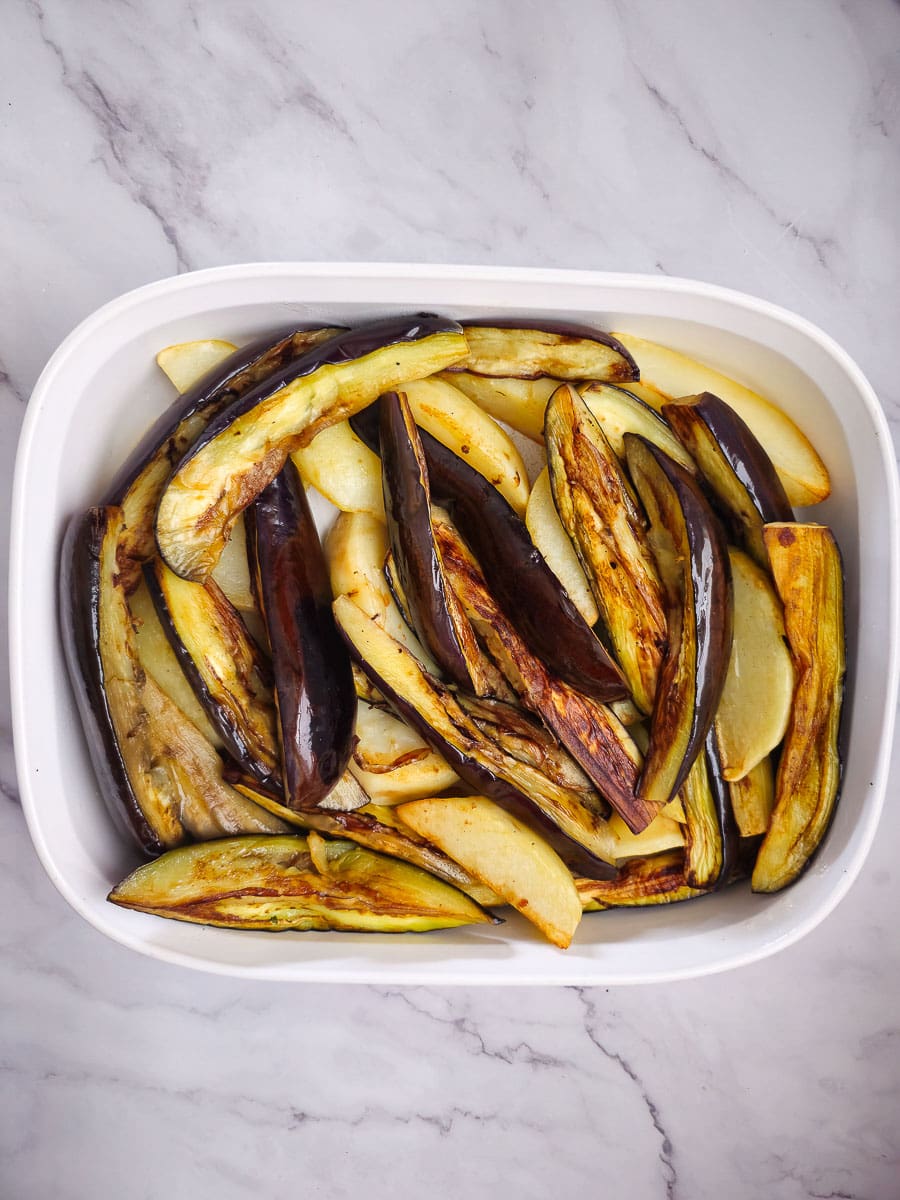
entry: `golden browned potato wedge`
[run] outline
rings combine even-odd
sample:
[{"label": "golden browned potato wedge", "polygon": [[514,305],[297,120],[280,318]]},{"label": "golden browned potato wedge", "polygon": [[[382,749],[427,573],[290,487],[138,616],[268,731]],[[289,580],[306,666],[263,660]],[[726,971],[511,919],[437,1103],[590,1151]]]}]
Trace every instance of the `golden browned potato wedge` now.
[{"label": "golden browned potato wedge", "polygon": [[540,836],[487,797],[471,796],[463,798],[424,799],[403,805],[399,810],[400,818],[418,833],[436,845],[535,924],[553,944],[562,948],[568,947],[581,918],[582,909],[572,876],[560,858]]}]

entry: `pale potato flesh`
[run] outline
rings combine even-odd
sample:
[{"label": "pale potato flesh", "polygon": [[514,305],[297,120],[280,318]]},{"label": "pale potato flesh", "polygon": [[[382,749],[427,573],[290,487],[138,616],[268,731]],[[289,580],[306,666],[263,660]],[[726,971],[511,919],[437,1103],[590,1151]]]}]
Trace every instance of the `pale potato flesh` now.
[{"label": "pale potato flesh", "polygon": [[230,356],[238,347],[227,341],[216,339],[204,339],[169,346],[160,351],[155,358],[159,366],[180,393],[184,393],[208,373]]},{"label": "pale potato flesh", "polygon": [[384,514],[381,465],[379,457],[358,438],[346,420],[321,430],[308,446],[294,451],[291,457],[305,484],[311,485],[341,511],[369,513],[384,520]]},{"label": "pale potato flesh", "polygon": [[531,491],[525,516],[526,525],[534,543],[588,625],[593,626],[599,619],[599,611],[586,575],[573,545],[559,518],[553,498],[548,469],[545,467],[538,476]]}]

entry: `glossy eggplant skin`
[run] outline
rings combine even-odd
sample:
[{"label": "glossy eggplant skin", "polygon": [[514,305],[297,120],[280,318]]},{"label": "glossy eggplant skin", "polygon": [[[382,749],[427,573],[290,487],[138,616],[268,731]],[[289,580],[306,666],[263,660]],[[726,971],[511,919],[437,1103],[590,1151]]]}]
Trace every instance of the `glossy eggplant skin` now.
[{"label": "glossy eggplant skin", "polygon": [[260,783],[280,786],[279,756],[273,696],[268,685],[269,669],[240,616],[212,580],[200,585],[179,579],[159,559],[144,565],[144,579],[166,636],[198,700],[232,756]]},{"label": "glossy eggplant skin", "polygon": [[107,493],[104,503],[123,507],[127,529],[123,539],[124,556],[138,564],[148,560],[155,555],[154,520],[158,499],[172,470],[209,422],[241,396],[292,361],[339,332],[337,328],[291,329],[266,335],[239,349],[170,405],[143,437],[117,474]]},{"label": "glossy eggplant skin", "polygon": [[[490,591],[535,655],[561,679],[602,703],[625,698],[629,693],[621,673],[532,542],[525,524],[492,484],[441,443],[420,429],[433,501],[449,510],[455,523],[482,566]],[[372,448],[378,450],[378,405],[373,405],[350,419],[358,436]]]},{"label": "glossy eggplant skin", "polygon": [[669,645],[663,664],[651,722],[650,741],[638,793],[652,803],[665,806],[681,788],[711,728],[726,676],[732,642],[732,589],[730,565],[724,533],[695,481],[675,462],[644,438],[625,434],[626,456],[633,483],[650,519],[650,538],[668,603]]},{"label": "glossy eggplant skin", "polygon": [[640,770],[641,757],[628,734],[609,709],[555,678],[529,649],[491,596],[479,564],[473,559],[454,528],[443,521],[437,523],[435,531],[449,581],[473,625],[524,704],[535,712],[581,767],[600,792],[636,834],[646,827],[657,813],[637,797],[635,789]]},{"label": "glossy eggplant skin", "polygon": [[721,847],[721,867],[717,878],[710,881],[711,890],[719,890],[734,880],[739,871],[740,837],[731,802],[731,787],[724,777],[719,756],[714,729],[710,728],[705,745],[708,780],[714,803]]},{"label": "glossy eggplant skin", "polygon": [[396,392],[383,394],[380,400],[379,438],[386,520],[393,558],[405,604],[404,615],[449,679],[463,687],[471,686],[465,656],[451,611],[453,598],[447,583],[433,529],[429,480],[422,446],[408,403]]},{"label": "glossy eggplant skin", "polygon": [[237,517],[278,473],[291,453],[309,444],[319,431],[347,417],[405,379],[422,377],[453,363],[467,349],[460,325],[442,318],[424,315],[376,321],[338,335],[294,360],[234,402],[207,425],[173,471],[160,498],[156,516],[156,538],[159,552],[170,568],[183,577],[203,581],[213,569]]},{"label": "glossy eggplant skin", "polygon": [[745,549],[764,570],[769,564],[763,540],[763,527],[765,523],[793,521],[794,516],[784,488],[770,458],[748,426],[734,410],[714,394],[707,392],[661,406],[663,414],[699,467],[715,505],[736,544]]},{"label": "glossy eggplant skin", "polygon": [[116,536],[111,521],[112,508],[93,508],[83,515],[79,514],[70,520],[63,541],[60,577],[60,620],[69,674],[81,718],[92,763],[104,801],[118,828],[136,841],[147,855],[159,854],[165,847],[144,816],[131,785],[115,731],[106,691],[100,644],[101,573],[105,538]]},{"label": "glossy eggplant skin", "polygon": [[330,579],[318,534],[297,470],[290,461],[263,491],[248,514],[247,525],[249,552],[254,565],[257,592],[271,650],[283,763],[283,777],[286,807],[297,809],[314,809],[340,780],[352,752],[356,699],[350,659],[332,616]]},{"label": "glossy eggplant skin", "polygon": [[[500,377],[537,378],[545,375],[563,379],[584,379],[595,378],[613,381],[639,380],[640,375],[637,363],[621,343],[606,332],[575,323],[527,319],[500,318],[496,320],[481,319],[465,322],[464,331],[472,330],[469,355],[456,366],[448,369]],[[602,347],[607,353],[597,353],[596,346]]]}]

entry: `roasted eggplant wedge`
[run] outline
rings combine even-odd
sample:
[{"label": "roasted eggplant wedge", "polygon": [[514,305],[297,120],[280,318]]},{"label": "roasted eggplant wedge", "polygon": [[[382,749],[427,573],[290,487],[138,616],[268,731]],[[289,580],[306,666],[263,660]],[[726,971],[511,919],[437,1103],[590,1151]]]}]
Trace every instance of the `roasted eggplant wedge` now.
[{"label": "roasted eggplant wedge", "polygon": [[528,323],[505,320],[501,325],[484,322],[467,323],[464,327],[468,348],[467,354],[450,370],[466,371],[480,375],[532,379],[548,375],[561,380],[630,380],[640,378],[637,364],[620,342],[603,332],[585,326],[543,321],[539,327],[531,327]]},{"label": "roasted eggplant wedge", "polygon": [[663,806],[681,789],[710,729],[724,685],[732,643],[732,583],[727,547],[721,527],[693,478],[665,454],[642,437],[625,434],[626,457],[631,478],[650,520],[650,540],[665,589],[668,609],[669,644],[659,679],[658,693],[652,716],[649,747],[637,793],[649,802]]},{"label": "roasted eggplant wedge", "polygon": [[605,805],[581,771],[542,729],[508,704],[457,694],[425,672],[417,660],[348,598],[340,595],[333,604],[337,621],[354,657],[389,702],[453,768],[470,787],[519,812],[525,810],[535,819],[543,817],[542,832],[548,823],[597,860],[610,861],[611,847]]},{"label": "roasted eggplant wedge", "polygon": [[609,880],[576,879],[576,887],[585,912],[621,908],[641,907],[673,903],[691,899],[705,894],[704,889],[693,887],[688,883],[685,874],[684,854],[678,850],[647,857],[628,860],[620,869],[615,879]]},{"label": "roasted eggplant wedge", "polygon": [[310,443],[319,431],[348,417],[391,387],[445,368],[466,353],[466,342],[459,325],[434,316],[377,321],[335,337],[285,367],[233,403],[207,426],[172,472],[160,499],[155,523],[158,550],[171,569],[183,577],[203,581],[214,567],[239,513],[244,510],[277,475],[291,452]]},{"label": "roasted eggplant wedge", "polygon": [[612,646],[638,707],[647,714],[652,710],[659,673],[667,643],[666,617],[662,589],[644,527],[644,522],[617,457],[598,422],[574,388],[563,384],[552,396],[545,414],[545,438],[551,487],[557,511],[583,565]]},{"label": "roasted eggplant wedge", "polygon": [[193,691],[229,752],[252,775],[264,783],[281,781],[275,707],[269,667],[238,613],[211,579],[202,585],[179,578],[159,559],[144,565],[144,577],[161,623]]},{"label": "roasted eggplant wedge", "polygon": [[633,832],[639,832],[653,819],[656,810],[639,799],[635,791],[642,758],[627,732],[610,709],[554,677],[530,650],[489,592],[482,571],[452,525],[439,519],[433,527],[449,583],[472,625],[524,705],[533,710],[578,763],[601,794],[622,817]]},{"label": "roasted eggplant wedge", "polygon": [[256,587],[271,650],[286,807],[311,810],[324,801],[346,769],[352,750],[356,700],[350,659],[335,626],[331,610],[331,589],[325,560],[311,511],[295,466],[289,462],[260,495],[247,517],[247,531],[256,573]]},{"label": "roasted eggplant wedge", "polygon": [[492,919],[465,894],[411,865],[364,849],[349,840],[328,842],[312,832],[308,838],[300,835],[231,838],[176,849],[139,868],[109,893],[109,901],[120,906],[187,922],[224,927],[275,931],[336,929],[378,932],[414,932],[488,922]]},{"label": "roasted eggplant wedge", "polygon": [[742,779],[728,783],[731,807],[740,836],[745,839],[759,837],[768,831],[775,802],[775,773],[771,756],[766,756]]},{"label": "roasted eggplant wedge", "polygon": [[168,408],[146,434],[118,473],[107,495],[106,504],[123,507],[125,527],[122,539],[122,566],[130,571],[131,583],[137,583],[139,564],[155,556],[154,522],[159,499],[173,468],[214,418],[262,381],[338,333],[336,328],[315,328],[265,336],[236,351],[195,383]]},{"label": "roasted eggplant wedge", "polygon": [[[536,655],[560,678],[602,702],[624,698],[628,694],[622,675],[531,540],[526,525],[492,484],[430,435],[420,430],[433,501],[450,511],[452,518],[481,564],[493,595]],[[378,407],[373,406],[354,417],[350,423],[369,445],[377,445]]]},{"label": "roasted eggplant wedge", "polygon": [[624,386],[598,382],[592,382],[578,388],[579,394],[602,429],[613,450],[620,459],[624,458],[624,434],[630,433],[642,436],[660,448],[691,474],[696,474],[697,468],[690,455],[665,418]]},{"label": "roasted eggplant wedge", "polygon": [[746,550],[761,568],[767,569],[768,561],[763,540],[764,523],[792,521],[793,513],[783,486],[769,456],[744,420],[717,396],[706,392],[663,405],[662,412],[696,463],[714,499],[715,505],[735,544]]},{"label": "roasted eggplant wedge", "polygon": [[709,890],[720,887],[729,881],[735,864],[738,849],[737,832],[732,814],[729,788],[721,772],[713,735],[711,730],[707,736],[705,752],[698,754],[679,794],[685,816],[685,881],[689,886]]},{"label": "roasted eggplant wedge", "polygon": [[824,526],[786,523],[766,525],[764,539],[775,584],[784,607],[785,629],[797,677],[789,724],[781,751],[775,787],[775,807],[752,873],[752,889],[757,892],[775,892],[794,882],[808,864],[830,824],[838,798],[841,770],[838,742],[845,672],[845,642],[842,563],[832,531]]},{"label": "roasted eggplant wedge", "polygon": [[223,781],[221,760],[212,746],[140,664],[126,589],[126,574],[120,570],[120,542],[125,526],[121,508],[94,509],[71,522],[65,539],[61,580],[61,614],[68,665],[100,790],[117,823],[124,826],[149,856],[193,838],[206,839],[232,833],[276,832],[284,829],[282,823],[241,796]]}]

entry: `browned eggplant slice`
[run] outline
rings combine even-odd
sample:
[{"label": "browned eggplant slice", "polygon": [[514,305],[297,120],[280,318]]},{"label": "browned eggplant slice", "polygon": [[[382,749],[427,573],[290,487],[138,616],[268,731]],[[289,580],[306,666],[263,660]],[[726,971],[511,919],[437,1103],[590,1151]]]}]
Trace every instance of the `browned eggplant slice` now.
[{"label": "browned eggplant slice", "polygon": [[215,749],[140,665],[119,552],[125,519],[120,508],[95,509],[71,522],[65,539],[61,577],[61,616],[68,665],[100,791],[118,824],[123,825],[147,854],[156,854],[189,838],[204,839],[235,833],[280,832],[284,824],[231,789],[222,778],[222,763]]},{"label": "browned eggplant slice", "polygon": [[638,707],[648,714],[652,710],[659,673],[668,640],[663,593],[645,531],[644,522],[617,457],[601,427],[575,389],[563,384],[552,396],[545,413],[545,437],[551,486],[558,514],[582,562],[615,653]]},{"label": "browned eggplant slice", "polygon": [[247,517],[248,542],[255,567],[256,587],[271,649],[286,804],[289,808],[311,809],[324,800],[344,773],[351,754],[356,701],[350,658],[333,621],[329,575],[318,534],[296,467],[288,461],[279,475],[263,490]]},{"label": "browned eggplant slice", "polygon": [[203,585],[180,579],[158,559],[144,567],[145,580],[161,623],[194,693],[219,733],[230,754],[261,782],[281,782],[275,707],[270,680],[270,669],[239,615],[212,579]]},{"label": "browned eggplant slice", "polygon": [[625,434],[626,456],[631,476],[651,523],[650,538],[668,604],[669,645],[660,676],[658,694],[651,721],[650,743],[637,793],[650,802],[663,806],[680,790],[708,735],[723,688],[731,650],[732,628],[731,574],[727,547],[722,529],[695,481],[676,463],[644,438]]},{"label": "browned eggplant slice", "polygon": [[684,875],[688,886],[709,890],[720,887],[729,881],[734,868],[737,852],[737,835],[731,809],[729,788],[722,774],[716,752],[714,735],[711,730],[707,736],[705,751],[698,754],[679,794],[685,816]]},{"label": "browned eggplant slice", "polygon": [[606,800],[618,811],[633,832],[639,832],[655,817],[655,809],[638,799],[635,790],[642,758],[624,727],[609,709],[554,677],[529,649],[489,592],[482,570],[450,523],[436,520],[435,533],[448,580],[475,629],[525,705],[532,709],[575,759]]},{"label": "browned eggplant slice", "polygon": [[261,789],[255,780],[232,771],[227,776],[236,790],[269,811],[281,816],[283,820],[302,828],[353,841],[368,849],[398,858],[422,869],[471,896],[477,903],[488,906],[501,905],[503,901],[429,841],[416,833],[399,818],[393,808],[368,803],[351,811],[326,812],[321,810],[303,812],[287,809],[281,802],[280,797]]},{"label": "browned eggplant slice", "polygon": [[107,504],[123,507],[125,526],[122,539],[123,569],[128,568],[131,582],[136,584],[139,578],[139,564],[155,556],[154,522],[159,499],[171,471],[210,422],[236,400],[289,363],[340,332],[337,328],[294,329],[277,335],[267,335],[238,350],[172,403],[145,435],[118,473],[108,492]]},{"label": "browned eggplant slice", "polygon": [[845,672],[845,637],[843,603],[843,577],[840,553],[830,528],[818,525],[782,523],[767,525],[763,534],[775,583],[784,607],[785,627],[797,678],[789,726],[782,746],[775,786],[775,808],[752,873],[753,891],[774,893],[795,881],[804,870],[828,829],[838,800],[841,772],[838,744]]},{"label": "browned eggplant slice", "polygon": [[685,901],[706,894],[705,890],[690,886],[685,875],[684,855],[680,850],[642,858],[631,859],[620,869],[616,878],[611,880],[576,879],[576,886],[585,912],[627,907],[641,907]]},{"label": "browned eggplant slice", "polygon": [[[625,698],[627,691],[621,673],[532,542],[526,526],[498,490],[459,457],[420,428],[433,502],[450,510],[453,520],[481,564],[490,590],[531,649],[557,676],[582,692],[604,702]],[[378,408],[375,404],[350,420],[358,435],[375,449],[378,445]]]},{"label": "browned eggplant slice", "polygon": [[612,448],[620,459],[624,458],[624,434],[631,433],[643,436],[656,445],[693,475],[698,471],[690,455],[663,416],[629,389],[630,385],[621,386],[602,382],[592,382],[579,387],[579,393],[593,416],[598,421]]},{"label": "browned eggplant slice", "polygon": [[308,838],[300,835],[231,838],[174,850],[139,868],[110,892],[108,899],[119,906],[187,922],[233,928],[271,930],[351,930],[377,932],[417,932],[492,921],[492,917],[457,889],[409,864],[364,849],[348,840],[326,842],[313,832]]},{"label": "browned eggplant slice", "polygon": [[215,565],[236,518],[277,475],[291,452],[310,443],[319,431],[346,418],[404,380],[423,377],[450,365],[466,352],[466,342],[459,325],[431,315],[374,322],[339,335],[291,363],[233,403],[207,426],[174,470],[161,497],[156,518],[156,539],[162,557],[177,574],[202,582]]},{"label": "browned eggplant slice", "polygon": [[572,843],[598,860],[611,861],[614,840],[609,834],[604,803],[578,767],[543,730],[510,705],[455,693],[427,673],[413,656],[344,595],[334,601],[335,616],[354,657],[399,715],[408,721],[475,791],[482,793],[517,811],[529,814],[532,823],[542,817],[539,828],[561,831]]},{"label": "browned eggplant slice", "polygon": [[767,453],[747,425],[736,412],[717,396],[707,392],[663,405],[662,412],[698,466],[732,537],[762,568],[767,569],[768,561],[763,540],[763,525],[768,522],[788,522],[793,520],[793,512],[780,479]]},{"label": "browned eggplant slice", "polygon": [[538,327],[527,322],[504,319],[496,324],[482,321],[466,323],[464,330],[468,344],[468,353],[451,370],[464,370],[479,375],[533,379],[542,376],[550,376],[563,380],[631,380],[639,378],[639,370],[633,358],[616,339],[601,331],[575,324],[542,321]]}]

